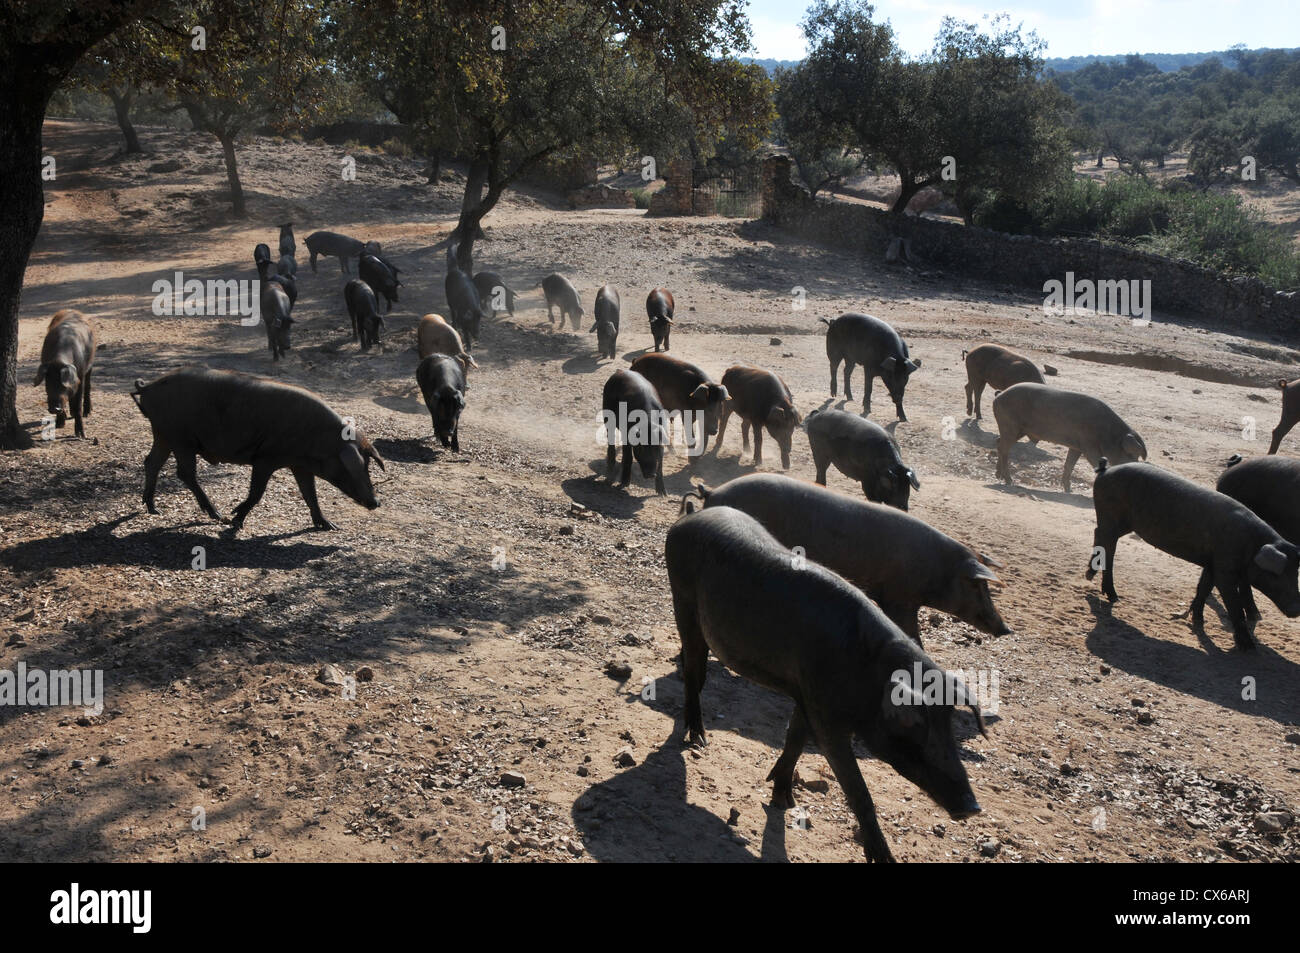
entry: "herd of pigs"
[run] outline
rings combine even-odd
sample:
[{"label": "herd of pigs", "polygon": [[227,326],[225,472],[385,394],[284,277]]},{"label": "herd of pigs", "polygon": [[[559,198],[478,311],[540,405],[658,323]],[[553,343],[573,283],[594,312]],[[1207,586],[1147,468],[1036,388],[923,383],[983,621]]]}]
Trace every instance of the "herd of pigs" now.
[{"label": "herd of pigs", "polygon": [[[955,729],[956,707],[971,706],[978,730],[985,731],[976,697],[923,651],[917,620],[922,606],[946,612],[989,634],[1008,633],[989,592],[997,563],[907,513],[910,490],[921,484],[888,431],[868,419],[874,378],[881,378],[902,422],[905,385],[921,365],[890,324],[853,312],[825,321],[832,398],[841,363],[846,401],[854,367],[864,368],[862,415],[825,408],[802,419],[782,378],[760,367],[733,365],[715,382],[703,369],[669,354],[675,299],[661,287],[646,299],[653,347],[609,377],[603,392],[610,480],[622,445],[622,485],[630,482],[634,460],[662,496],[664,453],[678,415],[693,461],[713,437],[718,451],[731,413],[739,416],[746,450],[753,430],[755,467],[761,463],[763,430],[775,440],[788,470],[794,431],[803,428],[816,466],[816,485],[774,474],[748,474],[713,490],[700,483],[681,500],[682,516],[667,533],[665,556],[682,653],[687,743],[705,745],[700,700],[710,650],[728,669],[795,700],[785,747],[770,774],[775,804],[793,807],[794,765],[811,739],[829,761],[860,824],[868,860],[893,860],[851,746],[854,736],[958,819],[980,810],[959,755]],[[983,389],[991,386],[998,432],[996,476],[1010,484],[1009,448],[1023,437],[1065,446],[1064,490],[1081,455],[1094,467],[1095,532],[1086,577],[1101,571],[1104,595],[1117,600],[1113,574],[1116,543],[1127,533],[1203,569],[1188,613],[1200,631],[1207,595],[1217,587],[1239,650],[1253,650],[1257,589],[1289,617],[1300,616],[1300,461],[1274,455],[1300,414],[1300,381],[1283,382],[1282,414],[1267,457],[1231,460],[1214,490],[1149,464],[1141,436],[1101,399],[1048,386],[1032,362],[996,344],[965,351],[967,415],[980,419]],[[244,373],[189,367],[137,385],[131,394],[152,428],[153,444],[145,460],[144,504],[152,514],[159,469],[174,454],[178,475],[210,518],[223,520],[196,480],[196,459],[252,466],[250,490],[228,521],[238,531],[277,470],[291,470],[317,529],[332,529],[317,501],[315,480],[320,477],[366,508],[378,508],[368,463],[385,464],[366,436],[307,389]],[[483,318],[514,310],[516,295],[496,273],[461,271],[451,245],[445,287],[450,321],[431,313],[418,322],[416,378],[441,443],[459,452],[459,423]],[[95,334],[91,321],[65,309],[50,321],[35,382],[46,386],[49,411],[62,428],[70,410],[79,438],[90,410]],[[356,258],[359,275],[344,286],[345,304],[361,350],[377,344],[384,322],[377,300],[398,301],[399,271],[378,245],[327,231],[307,237],[313,272],[319,256],[338,256],[343,273]],[[297,271],[292,224],[283,225],[277,262],[263,243],[254,250],[272,362],[289,349]],[[600,358],[614,358],[620,324],[621,296],[608,283],[596,292],[592,327]],[[554,273],[541,281],[550,319],[580,329],[586,313],[571,282]],[[861,484],[866,502],[824,488],[830,465]],[[639,410],[650,426],[634,434],[627,423]],[[924,694],[917,678],[944,691]]]}]

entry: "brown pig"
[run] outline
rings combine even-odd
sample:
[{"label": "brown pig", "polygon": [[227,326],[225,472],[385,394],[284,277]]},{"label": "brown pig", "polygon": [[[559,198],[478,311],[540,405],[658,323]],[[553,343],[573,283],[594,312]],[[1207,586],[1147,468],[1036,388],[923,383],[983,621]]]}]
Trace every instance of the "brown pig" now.
[{"label": "brown pig", "polygon": [[723,374],[722,383],[728,394],[722,410],[714,452],[720,451],[728,418],[733,411],[741,418],[743,447],[748,450],[750,428],[754,429],[754,466],[762,463],[762,431],[765,426],[780,448],[783,468],[789,468],[793,432],[802,419],[794,406],[792,394],[782,379],[771,371],[748,365],[734,365]]},{"label": "brown pig", "polygon": [[417,328],[417,348],[421,360],[435,354],[444,354],[459,360],[466,371],[471,367],[478,368],[477,364],[473,357],[465,351],[459,333],[444,319],[435,312],[423,316]]},{"label": "brown pig", "polygon": [[52,317],[42,346],[41,359],[34,381],[34,387],[45,383],[48,412],[54,415],[58,429],[65,425],[69,406],[75,422],[75,436],[85,437],[83,418],[91,413],[91,390],[90,381],[96,349],[96,335],[94,325],[78,311],[63,308]]},{"label": "brown pig", "polygon": [[1005,390],[1014,384],[1026,382],[1044,384],[1044,377],[1037,367],[1028,359],[996,344],[986,344],[962,352],[968,378],[966,386],[966,413],[982,420],[981,399],[985,386],[991,386],[995,392]]}]

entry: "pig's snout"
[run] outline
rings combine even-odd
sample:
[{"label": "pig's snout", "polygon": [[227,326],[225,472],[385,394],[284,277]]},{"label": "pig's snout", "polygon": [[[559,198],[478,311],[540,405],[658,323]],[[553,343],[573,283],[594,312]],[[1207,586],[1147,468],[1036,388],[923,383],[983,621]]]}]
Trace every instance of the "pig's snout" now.
[{"label": "pig's snout", "polygon": [[958,806],[949,809],[950,817],[955,820],[963,820],[974,815],[982,812],[982,808],[976,799],[973,793],[967,792]]}]

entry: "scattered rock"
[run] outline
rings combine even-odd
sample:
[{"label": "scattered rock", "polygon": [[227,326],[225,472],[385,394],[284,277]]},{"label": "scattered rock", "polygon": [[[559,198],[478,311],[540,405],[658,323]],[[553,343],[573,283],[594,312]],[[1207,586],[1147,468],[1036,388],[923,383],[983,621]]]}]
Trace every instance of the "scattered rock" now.
[{"label": "scattered rock", "polygon": [[615,765],[622,768],[634,767],[637,763],[630,746],[625,746],[615,753],[614,760]]},{"label": "scattered rock", "polygon": [[738,826],[740,819],[740,813],[738,809],[731,807],[729,817],[727,822],[729,826]]},{"label": "scattered rock", "polygon": [[253,856],[260,859],[269,857],[272,853],[272,849],[270,846],[262,845],[254,846]]},{"label": "scattered rock", "polygon": [[778,346],[782,344],[782,339],[775,337],[771,337],[769,341],[769,346]]},{"label": "scattered rock", "polygon": [[525,786],[527,782],[524,774],[512,771],[508,771],[501,774],[499,782],[502,787],[515,788],[520,788]]},{"label": "scattered rock", "polygon": [[321,669],[316,676],[316,680],[321,683],[327,685],[342,685],[344,681],[343,671],[333,664],[326,664]]},{"label": "scattered rock", "polygon": [[979,848],[981,856],[988,857],[994,857],[999,854],[1002,846],[998,840],[994,839],[990,839],[980,843]]},{"label": "scattered rock", "polygon": [[150,165],[147,171],[151,173],[167,173],[179,171],[184,167],[184,163],[179,157]]},{"label": "scattered rock", "polygon": [[829,782],[823,778],[814,778],[809,780],[799,779],[799,786],[805,790],[815,793],[827,793],[829,790]]},{"label": "scattered rock", "polygon": [[372,668],[368,666],[363,666],[355,672],[356,680],[360,682],[369,682],[373,680],[374,676],[374,672]]},{"label": "scattered rock", "polygon": [[1060,373],[1057,368],[1048,364],[1044,364],[1043,367],[1044,373],[1048,376],[1056,376]]},{"label": "scattered rock", "polygon": [[1294,818],[1290,813],[1283,811],[1271,811],[1258,814],[1255,818],[1254,823],[1255,829],[1261,833],[1269,834],[1280,833],[1290,827],[1294,823]]},{"label": "scattered rock", "polygon": [[605,674],[610,677],[619,681],[626,681],[632,676],[632,666],[625,661],[608,660],[604,669]]}]

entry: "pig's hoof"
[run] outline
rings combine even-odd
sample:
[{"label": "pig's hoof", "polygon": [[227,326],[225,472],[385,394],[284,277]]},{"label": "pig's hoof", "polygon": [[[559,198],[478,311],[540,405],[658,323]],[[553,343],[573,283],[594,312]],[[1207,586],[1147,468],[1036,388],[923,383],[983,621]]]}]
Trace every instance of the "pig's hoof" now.
[{"label": "pig's hoof", "polygon": [[778,783],[773,785],[772,802],[772,806],[782,810],[792,809],[796,807],[796,803],[792,791],[792,787],[789,783],[783,784]]},{"label": "pig's hoof", "polygon": [[1085,573],[1085,580],[1091,580],[1095,577],[1096,573],[1096,569],[1089,568]]},{"label": "pig's hoof", "polygon": [[158,515],[158,510],[156,506],[151,502],[146,503],[146,509],[149,514]]},{"label": "pig's hoof", "polygon": [[336,525],[331,522],[327,519],[323,519],[315,522],[314,521],[313,528],[318,531],[329,531],[337,529]]},{"label": "pig's hoof", "polygon": [[702,730],[688,730],[685,740],[687,747],[702,748],[707,747],[708,742],[704,731]]}]

